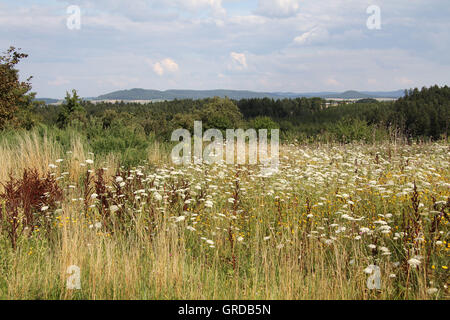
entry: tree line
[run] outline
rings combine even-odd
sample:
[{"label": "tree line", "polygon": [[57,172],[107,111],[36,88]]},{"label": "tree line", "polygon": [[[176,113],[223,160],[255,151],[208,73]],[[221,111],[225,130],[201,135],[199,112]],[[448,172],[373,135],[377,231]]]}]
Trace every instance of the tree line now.
[{"label": "tree line", "polygon": [[0,131],[19,129],[45,128],[62,132],[69,130],[75,130],[83,134],[96,151],[115,151],[138,150],[145,147],[151,140],[170,141],[172,131],[182,127],[193,131],[194,120],[202,120],[204,129],[213,128],[224,130],[231,128],[279,129],[283,140],[314,141],[337,141],[345,143],[357,140],[369,141],[388,139],[393,131],[409,139],[430,139],[434,140],[446,138],[449,130],[450,90],[448,86],[407,90],[404,97],[392,102],[381,102],[371,99],[360,100],[356,103],[346,103],[330,107],[326,100],[319,98],[274,99],[264,98],[233,100],[227,98],[185,99],[142,104],[121,102],[114,103],[85,101],[80,98],[75,90],[68,92],[62,105],[49,105],[35,101],[35,93],[31,92],[31,77],[24,82],[19,81],[18,62],[28,56],[12,47],[0,57]]}]

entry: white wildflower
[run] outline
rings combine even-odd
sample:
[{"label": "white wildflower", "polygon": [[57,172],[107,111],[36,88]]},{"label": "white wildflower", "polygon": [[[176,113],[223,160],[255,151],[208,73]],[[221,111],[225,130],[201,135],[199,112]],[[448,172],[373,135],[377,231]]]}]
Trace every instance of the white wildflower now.
[{"label": "white wildflower", "polygon": [[163,197],[157,192],[156,191],[153,195],[154,197],[157,201],[161,201]]},{"label": "white wildflower", "polygon": [[186,217],[184,216],[178,216],[180,217],[176,217],[175,221],[177,222],[181,222],[185,220]]},{"label": "white wildflower", "polygon": [[213,206],[213,202],[211,200],[207,200],[206,202],[205,200],[205,207],[212,208]]},{"label": "white wildflower", "polygon": [[371,274],[373,272],[373,268],[370,266],[364,269],[364,273],[369,274]]},{"label": "white wildflower", "polygon": [[408,264],[412,266],[413,267],[418,267],[421,263],[421,261],[416,258],[412,258],[408,260]]},{"label": "white wildflower", "polygon": [[431,295],[437,293],[438,291],[438,289],[436,288],[429,288],[428,290],[427,288],[427,293]]}]

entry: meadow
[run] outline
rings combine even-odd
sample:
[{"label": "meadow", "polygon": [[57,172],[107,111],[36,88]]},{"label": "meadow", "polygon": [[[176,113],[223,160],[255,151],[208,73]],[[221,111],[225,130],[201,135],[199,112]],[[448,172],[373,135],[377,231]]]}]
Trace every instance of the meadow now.
[{"label": "meadow", "polygon": [[281,147],[279,172],[267,172],[259,165],[229,165],[225,164],[176,166],[171,163],[168,145],[153,143],[144,150],[146,155],[136,166],[120,166],[120,154],[112,153],[99,155],[92,153],[89,144],[74,132],[66,141],[32,131],[19,131],[0,137],[0,299],[448,299],[450,176],[450,149],[447,141],[425,142],[392,141],[388,142],[314,143],[285,142]]}]

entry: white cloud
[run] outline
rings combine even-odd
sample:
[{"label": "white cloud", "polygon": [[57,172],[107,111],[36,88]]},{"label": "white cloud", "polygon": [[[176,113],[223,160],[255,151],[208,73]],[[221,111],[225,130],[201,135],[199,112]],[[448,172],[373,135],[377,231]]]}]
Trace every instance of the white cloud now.
[{"label": "white cloud", "polygon": [[256,12],[257,13],[264,16],[281,18],[282,17],[289,17],[297,14],[300,8],[300,0],[258,0],[258,6]]},{"label": "white cloud", "polygon": [[[3,32],[0,38],[0,52],[13,45],[29,55],[19,66],[21,75],[33,75],[33,87],[39,96],[62,97],[66,91],[64,84],[78,89],[83,96],[93,96],[123,87],[135,86],[135,78],[140,87],[157,89],[184,88],[193,85],[195,89],[221,88],[266,91],[320,91],[330,89],[392,90],[406,87],[448,83],[450,68],[450,56],[446,54],[450,49],[450,7],[447,0],[433,0],[433,7],[425,0],[408,1],[376,0],[382,11],[382,31],[369,31],[366,26],[366,9],[373,0],[284,0],[259,0],[257,10],[253,0],[133,0],[133,6],[127,0],[61,0],[43,1],[39,5],[31,5],[31,1],[16,2],[0,0],[0,28]],[[67,29],[65,7],[70,4],[79,4],[82,10],[82,29],[76,32]],[[67,79],[58,78],[62,73]],[[155,76],[149,78],[148,71]],[[411,26],[418,26],[411,32]]]},{"label": "white cloud", "polygon": [[65,28],[66,16],[62,15],[56,15],[53,13],[47,7],[34,6],[27,8],[22,8],[19,10],[14,10],[7,7],[0,9],[0,28],[6,28],[6,27],[18,29],[29,29],[45,31],[50,31],[59,28]]},{"label": "white cloud", "polygon": [[[222,5],[222,0],[147,0],[133,0],[131,5],[129,0],[70,0],[71,4],[76,4],[89,9],[100,9],[103,13],[108,12],[119,12],[123,15],[133,20],[140,21],[145,21],[151,18],[156,18],[164,12],[166,14],[171,11],[174,12],[181,12],[198,13],[204,10],[209,10],[214,15],[225,15],[226,11]],[[66,0],[58,0],[62,2],[69,2]]]},{"label": "white cloud", "polygon": [[227,11],[223,8],[222,4],[222,0],[179,0],[176,2],[179,2],[181,6],[185,6],[189,8],[198,10],[206,7],[207,8],[211,8],[213,14],[218,15],[225,15]]},{"label": "white cloud", "polygon": [[245,69],[249,68],[248,67],[246,55],[243,53],[231,52],[230,55],[234,63],[235,67],[240,70]]},{"label": "white cloud", "polygon": [[310,44],[316,42],[320,42],[328,39],[329,35],[328,31],[325,29],[320,27],[316,27],[306,32],[299,36],[294,39],[294,43],[302,45],[306,44]]},{"label": "white cloud", "polygon": [[164,73],[164,69],[161,64],[161,63],[158,62],[154,64],[153,68],[154,72],[160,76],[162,76]]},{"label": "white cloud", "polygon": [[153,64],[153,68],[154,72],[160,76],[162,76],[166,73],[176,73],[179,69],[179,67],[177,63],[173,60],[169,58],[167,58]]},{"label": "white cloud", "polygon": [[171,59],[169,58],[167,58],[162,61],[162,63],[163,67],[168,71],[173,73],[178,71],[179,67],[177,63]]}]

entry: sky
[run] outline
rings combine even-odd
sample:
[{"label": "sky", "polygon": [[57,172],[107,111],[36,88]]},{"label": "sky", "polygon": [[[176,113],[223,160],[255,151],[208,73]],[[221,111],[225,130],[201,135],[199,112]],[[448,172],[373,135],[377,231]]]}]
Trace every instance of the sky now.
[{"label": "sky", "polygon": [[[450,85],[450,0],[189,0],[34,0],[0,0],[0,51],[5,52],[11,45],[19,48],[30,56],[18,66],[22,79],[32,75],[33,90],[40,97],[63,98],[65,92],[75,88],[82,97],[92,97],[118,90],[136,88],[165,90],[170,89],[230,89],[269,92],[307,92],[359,90],[364,91],[389,91],[434,85]],[[74,28],[77,18],[69,6],[77,6],[80,10],[79,29]],[[367,9],[374,6],[379,7],[379,15],[374,11]],[[373,28],[375,22],[379,22],[379,28]]]}]

